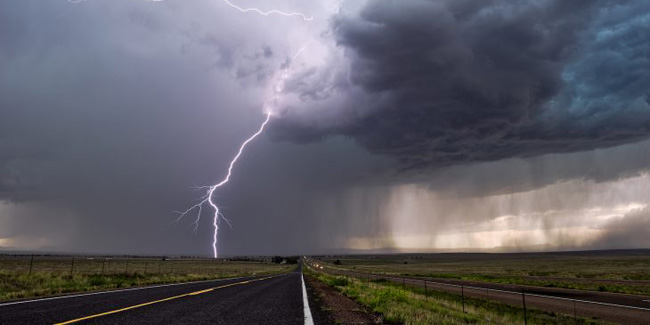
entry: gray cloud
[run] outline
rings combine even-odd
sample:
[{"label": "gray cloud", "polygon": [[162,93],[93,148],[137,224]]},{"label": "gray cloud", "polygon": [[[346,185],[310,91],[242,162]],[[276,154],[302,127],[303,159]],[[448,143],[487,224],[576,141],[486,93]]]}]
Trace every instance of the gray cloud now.
[{"label": "gray cloud", "polygon": [[[650,124],[650,107],[645,100],[650,86],[649,47],[650,35],[644,22],[650,5],[642,1],[615,2],[607,1],[543,1],[522,3],[509,1],[369,1],[358,14],[343,12],[332,19],[333,39],[345,52],[345,60],[334,61],[324,70],[341,72],[335,79],[323,72],[320,78],[332,81],[336,90],[321,98],[314,96],[310,90],[296,86],[293,90],[300,93],[301,105],[327,108],[310,115],[291,112],[295,105],[288,107],[283,120],[276,123],[275,134],[277,138],[305,140],[323,138],[330,134],[350,135],[371,152],[392,156],[400,160],[404,169],[436,168],[453,164],[586,150],[637,141],[648,136]],[[337,118],[326,118],[331,111],[338,112]]]},{"label": "gray cloud", "polygon": [[606,224],[598,228],[604,233],[590,245],[596,248],[614,248],[618,249],[631,248],[645,248],[650,247],[650,240],[647,238],[650,231],[650,208],[646,207],[647,208],[634,210],[622,216],[614,218]]},{"label": "gray cloud", "polygon": [[[263,93],[269,78],[287,59],[293,49],[282,35],[295,27],[296,21],[235,14],[216,1],[196,1],[186,5],[178,2],[116,1],[90,1],[74,4],[63,1],[40,1],[0,2],[0,203],[0,238],[14,239],[16,247],[51,247],[74,251],[200,253],[209,252],[210,221],[207,215],[197,235],[186,229],[189,220],[173,226],[174,212],[190,205],[201,195],[189,187],[209,183],[222,176],[238,146],[263,120]],[[247,224],[244,217],[234,223],[237,228],[276,237]],[[241,253],[259,246],[245,240]],[[300,157],[300,149],[288,150],[288,157]],[[248,184],[260,184],[259,179],[238,178]],[[252,216],[261,216],[263,207],[256,211],[245,210]],[[239,206],[231,207],[226,203],[227,211],[240,211]],[[243,194],[235,191],[228,194],[233,197]],[[230,203],[227,194],[219,199]]]},{"label": "gray cloud", "polygon": [[[645,26],[634,18],[645,11],[641,2],[613,3],[561,2],[514,3],[394,1],[345,2],[336,16],[316,2],[288,1],[279,5],[316,15],[311,25],[285,18],[237,14],[216,0],[166,2],[99,0],[81,2],[27,0],[0,2],[0,244],[23,248],[122,253],[210,253],[211,219],[203,217],[197,235],[186,229],[189,219],[173,227],[174,211],[187,207],[202,194],[189,187],[207,184],[222,177],[236,148],[263,120],[263,106],[280,68],[292,68],[270,129],[247,148],[229,185],[218,193],[218,200],[235,228],[221,227],[220,248],[226,254],[268,254],[348,248],[351,239],[362,238],[381,248],[397,245],[393,229],[407,216],[418,229],[448,231],[522,211],[537,217],[556,204],[574,207],[563,200],[551,200],[539,209],[501,209],[507,198],[483,199],[487,195],[528,191],[570,179],[584,178],[601,182],[605,190],[612,179],[631,177],[650,167],[649,141],[585,152],[572,152],[644,139],[647,125],[647,85],[644,48]],[[522,196],[513,205],[534,206],[541,196],[564,198],[578,189],[553,189]],[[543,223],[562,227],[567,222],[546,216]],[[300,58],[290,58],[307,41],[311,44]],[[401,213],[413,205],[422,208],[408,215]],[[630,203],[622,197],[607,204]],[[521,224],[541,227],[534,219]],[[272,141],[283,138],[300,144]]]},{"label": "gray cloud", "polygon": [[532,190],[566,180],[583,179],[603,183],[636,176],[650,170],[650,141],[646,140],[638,143],[628,144],[610,148],[581,152],[557,154],[550,154],[528,158],[512,158],[492,162],[457,165],[425,172],[420,171],[402,172],[399,178],[403,183],[420,183],[432,190],[449,197],[469,197],[522,192]]}]

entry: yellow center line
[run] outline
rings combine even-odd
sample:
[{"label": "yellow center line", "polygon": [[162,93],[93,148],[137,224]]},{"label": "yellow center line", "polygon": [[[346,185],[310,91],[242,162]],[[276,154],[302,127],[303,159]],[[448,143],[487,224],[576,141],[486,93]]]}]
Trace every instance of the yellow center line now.
[{"label": "yellow center line", "polygon": [[207,289],[187,294],[190,295],[197,295],[211,291],[215,290],[213,289],[215,288],[209,288],[211,289]]},{"label": "yellow center line", "polygon": [[203,290],[193,292],[170,297],[162,299],[135,305],[119,309],[101,313],[83,317],[55,324],[55,325],[59,325],[68,324],[85,320],[99,317],[117,313],[146,306],[158,303],[172,300],[180,298],[189,296],[193,296],[212,291],[224,288],[233,286],[246,284],[254,282],[261,281],[273,278],[278,276],[271,276],[268,277],[238,282],[233,283],[219,286]]}]

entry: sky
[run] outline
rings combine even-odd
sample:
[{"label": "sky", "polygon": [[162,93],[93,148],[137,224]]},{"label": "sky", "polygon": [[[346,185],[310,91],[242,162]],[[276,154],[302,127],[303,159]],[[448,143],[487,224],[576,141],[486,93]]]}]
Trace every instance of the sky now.
[{"label": "sky", "polygon": [[212,221],[208,211],[193,230],[194,213],[176,222],[178,213],[197,203],[205,191],[198,188],[221,181],[241,143],[256,131],[269,111],[272,116],[264,132],[249,145],[236,165],[229,183],[214,194],[222,213],[232,222],[219,228],[219,251],[226,255],[244,255],[345,252],[382,252],[499,251],[650,248],[650,93],[650,4],[646,1],[589,1],[341,0],[297,1],[231,0],[240,7],[303,13],[307,17],[241,12],[223,0],[165,1],[129,0],[0,0],[0,250],[53,252],[212,255]]}]

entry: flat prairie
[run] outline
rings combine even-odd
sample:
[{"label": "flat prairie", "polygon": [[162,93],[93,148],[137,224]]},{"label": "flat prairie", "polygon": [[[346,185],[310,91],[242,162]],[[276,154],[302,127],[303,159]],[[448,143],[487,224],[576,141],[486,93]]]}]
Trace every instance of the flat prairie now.
[{"label": "flat prairie", "polygon": [[0,255],[0,301],[82,292],[125,288],[149,285],[207,280],[232,277],[281,273],[294,269],[297,265],[269,263],[270,259],[240,259],[236,260],[220,259],[143,257],[107,256],[26,255],[8,255]]},{"label": "flat prairie", "polygon": [[330,256],[321,256],[321,260],[334,264],[337,260],[341,263],[336,267],[364,272],[381,273],[396,275],[458,280],[546,287],[553,287],[621,293],[650,295],[650,250],[607,250],[597,251],[527,253],[452,253],[430,254],[397,254]]}]

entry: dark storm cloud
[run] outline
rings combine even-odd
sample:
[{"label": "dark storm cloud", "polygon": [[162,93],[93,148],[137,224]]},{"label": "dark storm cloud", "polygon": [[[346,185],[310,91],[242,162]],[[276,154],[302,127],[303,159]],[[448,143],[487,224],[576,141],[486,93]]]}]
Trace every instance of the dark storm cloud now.
[{"label": "dark storm cloud", "polygon": [[[272,127],[251,143],[237,165],[230,183],[217,194],[222,210],[233,222],[234,230],[221,226],[220,249],[225,254],[294,253],[350,247],[350,239],[368,238],[376,245],[396,245],[391,236],[403,219],[412,220],[416,230],[431,234],[501,216],[501,200],[486,209],[485,195],[523,191],[582,177],[607,183],[617,177],[631,177],[650,165],[650,140],[602,150],[519,158],[543,153],[573,151],[631,141],[645,137],[648,95],[645,6],[642,2],[596,2],[368,1],[356,15],[360,1],[345,1],[340,12],[332,17],[329,5],[308,1],[255,2],[262,7],[287,8],[316,15],[312,22],[239,13],[218,0],[175,1],[91,0],[75,4],[62,0],[0,1],[0,244],[24,248],[101,252],[210,254],[212,235],[210,215],[204,215],[196,236],[185,227],[194,220],[185,220],[173,227],[174,212],[194,203],[203,193],[190,188],[220,179],[241,142],[257,129],[264,118],[263,107],[281,69],[290,68],[290,77],[278,99]],[[604,191],[571,187],[541,191],[552,199],[531,214],[582,202],[567,194],[583,193],[586,198]],[[483,164],[460,164],[447,168],[413,168],[501,158],[511,158]],[[541,199],[533,193],[519,200],[523,206],[536,206]],[[412,174],[395,173],[394,157],[413,170]],[[304,144],[269,142],[268,136],[288,138]],[[603,204],[645,202],[634,196]],[[293,60],[293,54],[308,41],[304,54]]]},{"label": "dark storm cloud", "polygon": [[[650,107],[646,100],[650,82],[650,32],[647,22],[650,4],[643,1],[612,2],[608,1],[369,1],[358,15],[343,12],[332,19],[333,38],[345,51],[347,62],[335,62],[327,68],[344,70],[335,80],[335,90],[318,99],[296,81],[293,91],[301,93],[302,105],[317,107],[331,101],[335,104],[308,117],[295,112],[288,106],[284,119],[275,124],[274,135],[278,138],[304,140],[322,138],[330,134],[345,134],[353,137],[370,151],[398,158],[405,168],[437,167],[459,163],[534,156],[548,153],[571,152],[616,145],[646,138],[650,133]],[[322,116],[337,111],[337,118],[324,125]]]}]

